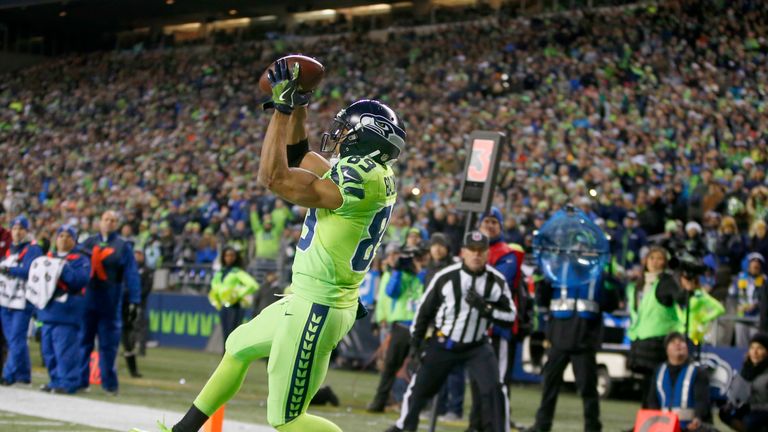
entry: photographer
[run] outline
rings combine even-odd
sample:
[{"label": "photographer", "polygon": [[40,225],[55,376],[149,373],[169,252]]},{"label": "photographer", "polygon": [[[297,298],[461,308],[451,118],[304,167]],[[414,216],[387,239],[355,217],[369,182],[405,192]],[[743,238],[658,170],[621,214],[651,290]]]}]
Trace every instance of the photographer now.
[{"label": "photographer", "polygon": [[681,274],[680,279],[680,285],[686,295],[685,305],[679,309],[680,320],[684,322],[685,334],[695,345],[700,346],[703,342],[706,335],[709,331],[710,325],[716,318],[725,313],[725,307],[707,292],[701,289],[700,280],[706,269],[703,263],[695,257],[688,255],[684,255],[679,264]]},{"label": "photographer", "polygon": [[672,274],[667,272],[668,252],[659,246],[652,246],[645,258],[645,271],[638,280],[627,285],[627,302],[631,318],[628,333],[631,343],[629,366],[635,372],[643,375],[642,390],[645,394],[650,387],[653,372],[657,365],[665,360],[664,338],[671,332],[683,330],[684,324],[678,315],[676,303],[681,302],[680,289]]},{"label": "photographer", "polygon": [[379,382],[373,401],[367,407],[367,412],[383,412],[389,399],[390,392],[395,381],[396,374],[408,356],[410,341],[409,328],[411,324],[424,288],[423,284],[418,275],[421,270],[421,261],[417,258],[418,250],[406,247],[399,255],[393,267],[392,272],[383,276],[381,281],[384,291],[380,293],[377,306],[377,311],[385,309],[386,321],[389,325],[391,336]]}]

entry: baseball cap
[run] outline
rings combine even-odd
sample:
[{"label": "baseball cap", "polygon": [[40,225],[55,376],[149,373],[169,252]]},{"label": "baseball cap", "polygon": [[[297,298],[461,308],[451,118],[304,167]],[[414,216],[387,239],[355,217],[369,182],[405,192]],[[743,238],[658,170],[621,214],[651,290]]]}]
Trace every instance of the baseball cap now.
[{"label": "baseball cap", "polygon": [[66,232],[70,235],[73,240],[77,241],[77,232],[74,226],[69,224],[63,224],[57,229],[56,233],[57,235],[61,233],[62,232]]},{"label": "baseball cap", "polygon": [[637,213],[633,211],[631,211],[626,214],[626,216],[627,218],[635,220],[637,219]]},{"label": "baseball cap", "polygon": [[483,234],[479,231],[470,231],[464,236],[463,247],[467,248],[476,249],[487,249],[489,246],[489,239]]},{"label": "baseball cap", "polygon": [[752,252],[746,256],[747,262],[750,262],[754,260],[757,260],[764,264],[765,260],[763,256],[763,255],[757,252]]},{"label": "baseball cap", "polygon": [[431,237],[429,242],[430,246],[436,244],[442,245],[443,246],[447,248],[450,248],[448,239],[447,238],[444,234],[440,233],[433,233]]},{"label": "baseball cap", "polygon": [[484,213],[479,217],[478,222],[482,222],[482,220],[488,217],[492,217],[496,219],[497,219],[500,224],[503,224],[503,216],[499,208],[498,208],[494,206],[489,209],[490,210]]},{"label": "baseball cap", "polygon": [[11,228],[15,226],[16,225],[20,225],[23,229],[28,230],[29,230],[29,221],[25,216],[21,215],[19,215],[12,220],[10,224]]}]

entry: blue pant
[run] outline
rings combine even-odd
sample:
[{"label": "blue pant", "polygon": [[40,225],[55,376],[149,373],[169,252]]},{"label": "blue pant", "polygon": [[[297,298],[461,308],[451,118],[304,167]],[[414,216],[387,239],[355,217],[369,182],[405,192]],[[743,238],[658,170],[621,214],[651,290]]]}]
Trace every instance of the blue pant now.
[{"label": "blue pant", "polygon": [[44,323],[42,327],[42,338],[41,342],[43,359],[48,371],[50,379],[48,386],[52,388],[62,389],[73,394],[81,385],[80,372],[80,359],[79,330],[78,326],[70,324]]},{"label": "blue pant", "polygon": [[117,391],[118,387],[117,368],[116,360],[121,333],[121,322],[119,317],[95,310],[86,310],[80,333],[81,359],[80,370],[80,387],[84,388],[89,386],[90,371],[89,367],[91,354],[94,348],[95,338],[98,334],[99,346],[99,366],[103,388],[108,391]]},{"label": "blue pant", "polygon": [[31,380],[31,369],[29,352],[27,340],[27,333],[31,316],[31,309],[19,310],[11,309],[4,307],[0,307],[0,319],[2,319],[2,325],[3,331],[8,347],[8,356],[5,364],[3,368],[2,376],[4,380],[11,383],[20,382],[29,383]]}]

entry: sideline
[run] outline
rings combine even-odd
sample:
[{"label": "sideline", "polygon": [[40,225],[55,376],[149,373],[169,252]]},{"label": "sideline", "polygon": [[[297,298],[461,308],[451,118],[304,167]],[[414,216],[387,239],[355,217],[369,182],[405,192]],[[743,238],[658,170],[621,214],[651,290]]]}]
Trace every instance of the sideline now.
[{"label": "sideline", "polygon": [[[37,390],[8,387],[0,387],[1,410],[5,411],[48,419],[63,421],[114,431],[120,431],[125,432],[135,427],[149,431],[158,431],[156,421],[166,419],[180,419],[184,414],[167,410],[82,398],[75,396],[59,395],[44,393]],[[228,432],[273,432],[271,427],[228,420],[224,420],[224,429]]]}]

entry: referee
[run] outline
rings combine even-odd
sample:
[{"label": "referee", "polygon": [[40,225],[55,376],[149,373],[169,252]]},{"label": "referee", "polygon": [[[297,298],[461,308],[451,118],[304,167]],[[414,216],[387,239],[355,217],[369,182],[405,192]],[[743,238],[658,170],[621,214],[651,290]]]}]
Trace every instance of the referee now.
[{"label": "referee", "polygon": [[[421,366],[411,380],[403,401],[400,418],[386,432],[417,431],[419,415],[429,399],[437,393],[451,370],[456,364],[464,363],[472,380],[476,383],[479,390],[480,414],[483,430],[489,432],[504,432],[507,420],[497,359],[487,337],[487,330],[494,322],[509,326],[515,320],[516,312],[508,287],[502,275],[488,264],[489,239],[477,230],[466,234],[461,252],[462,262],[448,266],[436,274],[432,279],[417,311],[411,329],[411,352],[420,358]],[[435,329],[433,336],[425,341],[425,336],[430,325],[434,325]]]}]

